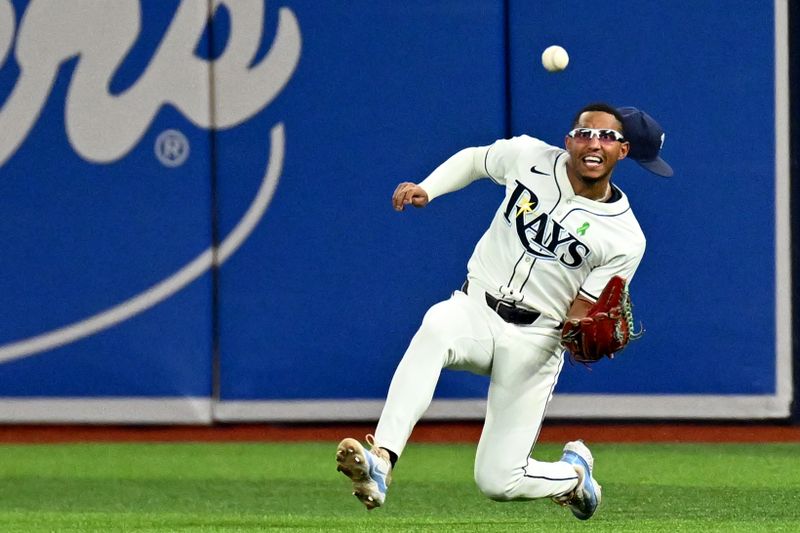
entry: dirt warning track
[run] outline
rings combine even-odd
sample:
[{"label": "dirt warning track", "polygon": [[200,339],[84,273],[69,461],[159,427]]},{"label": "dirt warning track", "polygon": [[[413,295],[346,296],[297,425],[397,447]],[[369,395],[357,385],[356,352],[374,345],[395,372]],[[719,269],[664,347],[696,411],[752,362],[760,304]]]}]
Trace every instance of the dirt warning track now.
[{"label": "dirt warning track", "polygon": [[[372,424],[239,424],[208,426],[100,426],[78,425],[16,425],[0,426],[0,443],[109,442],[258,442],[281,441],[337,441],[346,436],[362,437],[375,429]],[[800,442],[800,426],[753,423],[719,424],[677,423],[603,423],[594,422],[585,424],[545,423],[538,442],[561,442],[581,438],[590,442]],[[478,442],[481,430],[481,422],[425,423],[417,424],[410,442]]]}]

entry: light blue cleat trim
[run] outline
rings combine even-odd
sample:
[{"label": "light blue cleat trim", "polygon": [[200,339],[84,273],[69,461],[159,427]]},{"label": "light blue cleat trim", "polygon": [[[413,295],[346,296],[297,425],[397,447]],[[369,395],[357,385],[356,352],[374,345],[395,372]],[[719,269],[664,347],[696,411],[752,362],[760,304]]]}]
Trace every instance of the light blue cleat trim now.
[{"label": "light blue cleat trim", "polygon": [[391,464],[388,453],[375,445],[373,435],[368,435],[367,440],[373,449],[367,450],[356,439],[348,438],[341,441],[337,449],[336,458],[338,470],[351,479],[353,486],[353,495],[370,510],[380,506],[384,504],[388,487],[391,482]]},{"label": "light blue cleat trim", "polygon": [[386,477],[388,472],[381,470],[380,460],[372,453],[374,452],[365,450],[365,455],[369,465],[368,476],[376,483],[377,487],[381,494],[385,495],[387,491]]},{"label": "light blue cleat trim", "polygon": [[589,450],[581,441],[572,441],[565,446],[561,461],[571,464],[579,474],[579,485],[566,503],[570,508],[574,516],[582,520],[587,520],[594,514],[601,500],[601,487],[594,479],[592,473],[593,459]]}]

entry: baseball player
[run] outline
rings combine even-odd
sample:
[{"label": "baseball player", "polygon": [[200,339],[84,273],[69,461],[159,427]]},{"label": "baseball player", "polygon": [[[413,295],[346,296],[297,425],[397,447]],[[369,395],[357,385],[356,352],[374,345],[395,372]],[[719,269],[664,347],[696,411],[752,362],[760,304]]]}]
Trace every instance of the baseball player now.
[{"label": "baseball player", "polygon": [[406,182],[398,184],[391,201],[398,212],[406,206],[423,207],[441,195],[461,189],[478,178],[487,177],[505,188],[505,197],[470,258],[466,283],[449,298],[430,307],[394,374],[374,436],[368,435],[369,451],[353,438],[341,440],[336,452],[337,468],[352,480],[354,495],[369,509],[383,505],[394,465],[402,454],[413,428],[429,406],[442,368],[459,369],[490,376],[486,416],[475,459],[474,478],[483,495],[498,501],[550,498],[568,507],[578,519],[590,519],[601,500],[601,487],[593,476],[593,456],[580,439],[566,444],[559,462],[539,462],[530,456],[565,358],[560,335],[565,321],[583,319],[613,275],[631,280],[645,251],[645,239],[625,194],[610,180],[617,162],[632,154],[645,168],[661,175],[672,175],[672,169],[659,157],[664,132],[650,116],[634,108],[617,109],[606,104],[591,104],[577,112],[562,149],[525,135],[459,151],[418,184]]}]

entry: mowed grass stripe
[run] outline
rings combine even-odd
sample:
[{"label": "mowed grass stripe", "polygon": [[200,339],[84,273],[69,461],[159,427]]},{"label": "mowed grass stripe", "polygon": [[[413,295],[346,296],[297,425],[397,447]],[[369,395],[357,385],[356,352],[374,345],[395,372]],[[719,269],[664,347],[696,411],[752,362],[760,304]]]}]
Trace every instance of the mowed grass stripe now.
[{"label": "mowed grass stripe", "polygon": [[[796,503],[800,485],[799,444],[589,444],[596,458],[596,476],[603,486],[604,502],[596,516],[586,523],[574,519],[569,512],[547,501],[500,503],[489,501],[479,493],[472,479],[474,445],[411,444],[398,465],[385,507],[368,513],[349,493],[349,481],[335,470],[335,443],[229,443],[211,444],[69,444],[0,446],[0,531],[330,531],[578,531],[800,531],[800,511]],[[538,445],[534,455],[538,460],[558,460],[560,446]]]}]

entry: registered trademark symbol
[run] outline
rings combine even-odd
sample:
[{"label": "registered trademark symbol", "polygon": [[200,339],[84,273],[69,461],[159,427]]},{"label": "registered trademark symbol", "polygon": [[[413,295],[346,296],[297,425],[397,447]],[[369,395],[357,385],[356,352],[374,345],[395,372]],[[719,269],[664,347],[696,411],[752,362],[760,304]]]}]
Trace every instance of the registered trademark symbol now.
[{"label": "registered trademark symbol", "polygon": [[156,139],[154,148],[156,157],[164,166],[172,168],[177,167],[183,164],[189,156],[190,148],[188,140],[184,134],[177,130],[169,129],[162,132]]}]

